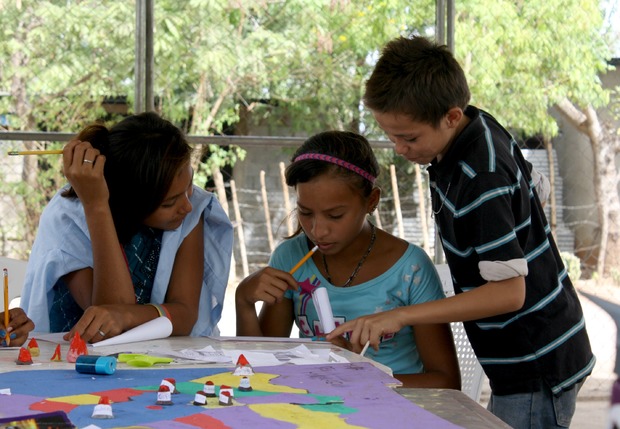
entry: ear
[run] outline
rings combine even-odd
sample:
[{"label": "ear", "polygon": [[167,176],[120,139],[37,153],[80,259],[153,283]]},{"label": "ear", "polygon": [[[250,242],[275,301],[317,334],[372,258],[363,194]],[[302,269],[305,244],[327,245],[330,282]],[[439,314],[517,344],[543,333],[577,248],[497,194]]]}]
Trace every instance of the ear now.
[{"label": "ear", "polygon": [[378,187],[374,187],[367,201],[367,212],[368,214],[372,214],[377,207],[379,203],[381,194],[381,189]]},{"label": "ear", "polygon": [[462,109],[458,107],[452,107],[454,108],[449,109],[445,117],[446,118],[446,122],[449,128],[455,128],[460,122],[463,117],[463,113],[464,114]]}]

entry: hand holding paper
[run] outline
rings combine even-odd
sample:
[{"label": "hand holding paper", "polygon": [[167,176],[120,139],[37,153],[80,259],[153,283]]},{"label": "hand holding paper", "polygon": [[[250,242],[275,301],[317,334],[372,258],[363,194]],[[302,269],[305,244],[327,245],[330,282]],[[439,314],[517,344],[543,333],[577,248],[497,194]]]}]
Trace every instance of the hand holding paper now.
[{"label": "hand holding paper", "polygon": [[127,331],[117,336],[92,344],[93,347],[105,346],[130,343],[134,342],[145,341],[156,339],[165,338],[171,335],[172,331],[172,325],[170,321],[167,317],[159,317]]}]

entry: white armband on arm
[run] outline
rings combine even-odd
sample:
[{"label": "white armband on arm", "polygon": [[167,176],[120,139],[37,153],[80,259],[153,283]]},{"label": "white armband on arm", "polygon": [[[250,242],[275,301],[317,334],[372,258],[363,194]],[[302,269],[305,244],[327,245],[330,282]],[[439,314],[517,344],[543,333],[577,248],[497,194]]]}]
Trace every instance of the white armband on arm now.
[{"label": "white armband on arm", "polygon": [[551,188],[550,187],[550,183],[547,177],[534,168],[532,168],[531,174],[532,180],[539,198],[540,202],[544,205],[547,201],[550,195]]},{"label": "white armband on arm", "polygon": [[501,281],[516,277],[527,276],[528,270],[527,261],[524,259],[514,259],[507,261],[483,261],[479,262],[479,268],[482,278],[488,281]]}]

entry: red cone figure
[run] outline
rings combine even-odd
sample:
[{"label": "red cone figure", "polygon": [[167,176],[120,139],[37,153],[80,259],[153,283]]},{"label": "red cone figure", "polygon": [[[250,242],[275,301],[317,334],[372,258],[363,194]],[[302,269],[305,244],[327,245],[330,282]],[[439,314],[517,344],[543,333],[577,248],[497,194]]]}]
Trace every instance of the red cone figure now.
[{"label": "red cone figure", "polygon": [[27,346],[30,352],[32,357],[38,357],[40,354],[40,350],[37,342],[35,338],[31,338]]},{"label": "red cone figure", "polygon": [[19,351],[18,360],[16,361],[17,365],[31,365],[33,364],[32,357],[30,352],[27,348],[21,347]]},{"label": "red cone figure", "polygon": [[62,361],[61,352],[61,347],[59,343],[56,347],[56,348],[53,355],[50,360],[56,362],[60,362]]},{"label": "red cone figure", "polygon": [[72,339],[70,343],[69,350],[67,356],[67,362],[71,363],[75,363],[78,356],[83,355],[88,355],[88,352],[86,343],[77,332],[76,332]]}]

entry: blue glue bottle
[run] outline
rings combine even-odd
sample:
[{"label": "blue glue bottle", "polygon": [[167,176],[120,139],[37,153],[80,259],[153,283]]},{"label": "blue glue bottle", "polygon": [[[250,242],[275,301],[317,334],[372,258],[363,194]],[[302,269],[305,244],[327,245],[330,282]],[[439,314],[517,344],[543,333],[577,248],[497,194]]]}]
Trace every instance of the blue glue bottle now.
[{"label": "blue glue bottle", "polygon": [[77,357],[75,368],[77,372],[83,373],[105,375],[110,375],[114,373],[117,365],[117,361],[116,357],[106,356],[81,355]]}]

